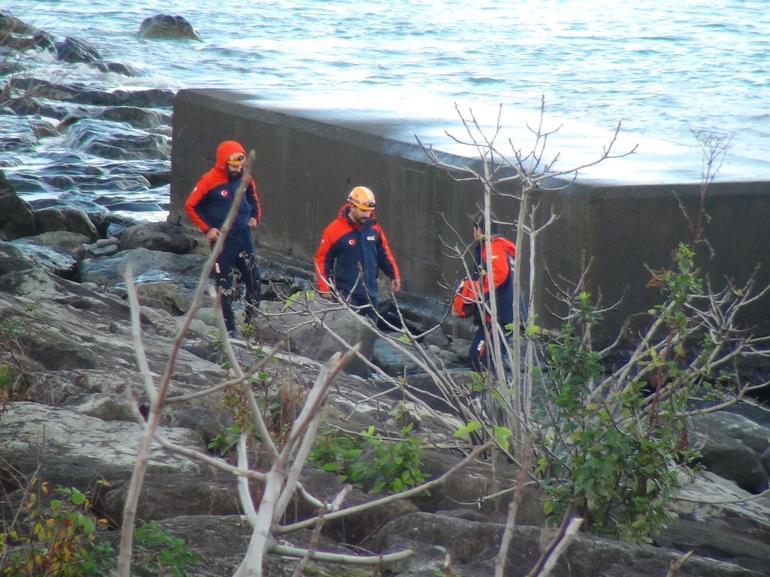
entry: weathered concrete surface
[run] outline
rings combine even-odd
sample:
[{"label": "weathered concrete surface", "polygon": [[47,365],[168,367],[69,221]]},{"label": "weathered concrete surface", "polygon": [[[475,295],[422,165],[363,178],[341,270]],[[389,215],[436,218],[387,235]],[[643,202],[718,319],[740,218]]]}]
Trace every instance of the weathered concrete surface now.
[{"label": "weathered concrete surface", "polygon": [[[215,148],[221,140],[236,139],[257,153],[255,171],[264,201],[265,220],[257,235],[259,244],[311,262],[322,229],[334,217],[351,187],[360,183],[371,187],[378,195],[377,214],[390,240],[405,281],[403,289],[444,301],[449,292],[439,284],[443,278],[451,284],[461,274],[457,262],[449,257],[441,239],[456,243],[450,225],[470,240],[469,219],[482,197],[479,185],[456,183],[429,162],[418,145],[387,138],[397,131],[387,123],[331,120],[324,124],[317,113],[310,119],[258,107],[250,95],[214,90],[183,90],[177,93],[174,108],[170,221],[187,222],[181,206],[199,175],[211,165]],[[592,262],[587,286],[608,305],[623,297],[622,305],[610,314],[604,335],[610,335],[628,315],[646,310],[660,299],[657,290],[644,287],[650,277],[647,267],[658,269],[669,265],[676,242],[693,239],[673,192],[689,207],[694,222],[699,193],[698,184],[678,184],[611,186],[576,184],[563,191],[545,193],[540,213],[545,219],[551,206],[560,219],[542,235],[537,251],[537,267],[542,293],[534,295],[541,319],[550,326],[557,323],[549,312],[547,267],[553,277],[576,281],[585,264]],[[759,281],[770,282],[770,256],[765,249],[770,243],[770,185],[765,182],[712,184],[705,204],[712,219],[705,230],[717,256],[701,260],[717,284],[726,276],[743,283],[759,264]],[[499,219],[514,221],[515,203],[510,198],[494,207]],[[767,323],[770,318],[770,299],[766,299],[752,312],[752,320]],[[399,126],[399,136],[410,132]]]}]

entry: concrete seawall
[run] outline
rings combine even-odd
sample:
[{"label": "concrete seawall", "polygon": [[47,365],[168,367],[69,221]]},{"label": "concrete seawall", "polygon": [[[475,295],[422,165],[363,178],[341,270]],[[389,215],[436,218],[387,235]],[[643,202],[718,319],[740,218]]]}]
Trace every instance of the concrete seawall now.
[{"label": "concrete seawall", "polygon": [[[386,123],[323,121],[266,109],[254,103],[252,96],[217,90],[181,90],[174,103],[170,221],[187,222],[181,205],[199,176],[211,166],[218,142],[234,138],[256,152],[255,173],[264,203],[265,218],[258,234],[258,244],[311,263],[323,227],[335,216],[351,187],[363,183],[377,193],[379,220],[388,235],[404,279],[404,290],[440,301],[448,299],[448,288],[462,273],[458,261],[449,256],[445,243],[459,243],[451,228],[459,231],[465,241],[470,240],[469,220],[482,198],[480,185],[454,182],[444,171],[432,165],[418,145],[389,138],[393,126]],[[676,242],[692,240],[689,226],[680,209],[679,200],[694,218],[700,200],[698,184],[678,184],[611,186],[577,184],[557,192],[542,193],[542,216],[552,209],[560,218],[540,236],[536,252],[538,291],[534,300],[543,323],[553,327],[559,322],[549,313],[556,305],[550,296],[550,277],[576,281],[582,269],[590,262],[587,286],[607,306],[623,298],[619,306],[609,313],[603,336],[610,336],[627,316],[649,308],[659,301],[656,289],[644,287],[651,276],[647,270],[669,266]],[[710,186],[705,207],[711,219],[705,230],[716,256],[700,260],[716,285],[722,285],[726,276],[742,284],[759,265],[758,284],[770,284],[770,184],[766,182],[718,183]],[[770,297],[752,308],[751,320],[770,328]],[[507,198],[493,207],[498,217],[512,222],[516,203]],[[512,229],[505,235],[514,238]]]}]

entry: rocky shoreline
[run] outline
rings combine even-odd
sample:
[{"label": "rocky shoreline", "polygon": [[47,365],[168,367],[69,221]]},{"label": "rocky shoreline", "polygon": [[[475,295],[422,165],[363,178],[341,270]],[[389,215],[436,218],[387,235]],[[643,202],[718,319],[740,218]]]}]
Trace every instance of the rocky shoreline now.
[{"label": "rocky shoreline", "polygon": [[[34,151],[40,139],[62,139],[68,152],[48,172],[0,174],[0,363],[11,372],[14,401],[3,398],[0,420],[0,455],[3,496],[0,508],[5,524],[14,516],[25,482],[35,475],[52,484],[92,492],[95,512],[110,522],[104,534],[116,541],[141,431],[134,408],[148,405],[136,359],[123,272],[130,261],[141,306],[142,337],[152,375],[163,375],[175,337],[190,303],[208,249],[187,231],[164,222],[144,222],[121,212],[164,209],[157,199],[168,181],[171,92],[154,90],[121,94],[24,78],[22,54],[29,50],[58,50],[56,38],[0,13],[0,43],[5,57],[0,117],[28,123],[29,133],[4,141],[5,149],[20,155]],[[673,561],[694,550],[677,575],[755,577],[770,574],[770,418],[767,411],[746,405],[694,419],[692,436],[701,446],[703,471],[698,472],[674,500],[677,518],[655,538],[654,545],[633,545],[583,534],[577,535],[553,573],[565,577],[665,577]],[[324,526],[320,547],[328,551],[384,553],[410,548],[416,554],[383,569],[384,574],[399,576],[458,575],[491,576],[511,493],[499,492],[515,484],[516,469],[502,462],[479,462],[464,469],[429,494],[382,506]],[[372,340],[342,312],[324,311],[318,302],[309,305],[348,341],[362,340],[383,374],[371,375],[371,367],[360,363],[336,379],[325,420],[356,432],[371,427],[396,436],[406,413],[427,446],[422,467],[428,478],[436,478],[461,459],[462,451],[452,434],[460,423],[447,407],[408,399],[392,383],[401,377],[415,393],[426,392],[426,380],[383,342]],[[154,447],[137,517],[157,521],[201,555],[191,574],[205,576],[231,575],[246,550],[251,531],[241,513],[234,477],[193,459]],[[265,367],[261,385],[272,399],[293,388],[306,389],[340,343],[301,313],[287,315],[285,296],[300,293],[311,279],[307,266],[262,251],[259,258],[267,281],[262,313],[249,342],[235,347],[244,368],[257,367],[269,347],[284,339],[284,353]],[[228,378],[214,307],[207,301],[193,320],[176,359],[171,385],[172,396],[192,394]],[[205,453],[234,421],[223,392],[169,405],[161,421],[162,436],[178,445]],[[544,523],[541,493],[531,488],[521,505],[504,575],[526,576],[554,531]],[[445,321],[426,341],[430,351],[462,378],[469,327]],[[335,475],[307,467],[302,484],[321,499],[331,499],[342,487]],[[297,561],[270,554],[265,575],[292,575]],[[69,39],[69,46],[91,54],[95,68],[111,65],[130,74],[130,68],[100,61],[82,40]],[[288,521],[311,517],[316,513],[298,500]],[[286,540],[297,547],[308,543],[312,535],[301,531]],[[315,564],[322,575],[350,574],[330,564]],[[59,197],[27,201],[18,196],[55,191]],[[375,498],[354,489],[345,506]],[[83,153],[105,160],[98,168],[83,162]],[[430,320],[415,314],[408,322],[427,325]]]}]

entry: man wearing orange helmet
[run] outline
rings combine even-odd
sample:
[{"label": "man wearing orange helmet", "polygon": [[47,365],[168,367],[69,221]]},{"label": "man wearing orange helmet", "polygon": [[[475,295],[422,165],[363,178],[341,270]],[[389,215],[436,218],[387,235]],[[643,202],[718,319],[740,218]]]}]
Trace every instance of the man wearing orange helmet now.
[{"label": "man wearing orange helmet", "polygon": [[[229,336],[237,337],[237,333],[232,304],[236,292],[234,278],[237,273],[244,287],[247,304],[246,313],[247,323],[259,304],[259,289],[260,275],[256,260],[250,229],[255,228],[261,219],[261,204],[255,181],[250,178],[232,226],[214,268],[217,284],[221,291],[221,306]],[[212,247],[221,233],[221,228],[235,198],[235,194],[241,183],[246,150],[236,141],[224,141],[217,148],[215,166],[201,177],[185,203],[185,209],[190,219],[206,236]]]},{"label": "man wearing orange helmet", "polygon": [[331,298],[332,288],[362,314],[376,319],[378,270],[382,270],[391,280],[391,291],[398,292],[401,287],[400,273],[394,258],[386,235],[378,223],[374,214],[376,203],[374,194],[368,187],[356,186],[349,194],[346,202],[335,219],[325,229],[315,256],[316,282],[318,292],[325,298]]}]

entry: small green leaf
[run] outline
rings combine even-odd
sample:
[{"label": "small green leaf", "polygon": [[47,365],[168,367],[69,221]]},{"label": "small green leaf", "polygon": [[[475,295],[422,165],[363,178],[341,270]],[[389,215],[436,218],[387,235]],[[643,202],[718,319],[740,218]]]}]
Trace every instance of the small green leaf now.
[{"label": "small green leaf", "polygon": [[456,438],[467,439],[470,434],[478,430],[482,427],[479,422],[474,420],[459,428],[454,432],[453,437]]},{"label": "small green leaf", "polygon": [[501,426],[496,426],[493,431],[495,442],[504,450],[509,450],[510,446],[509,438],[512,434],[512,432],[509,428]]}]

